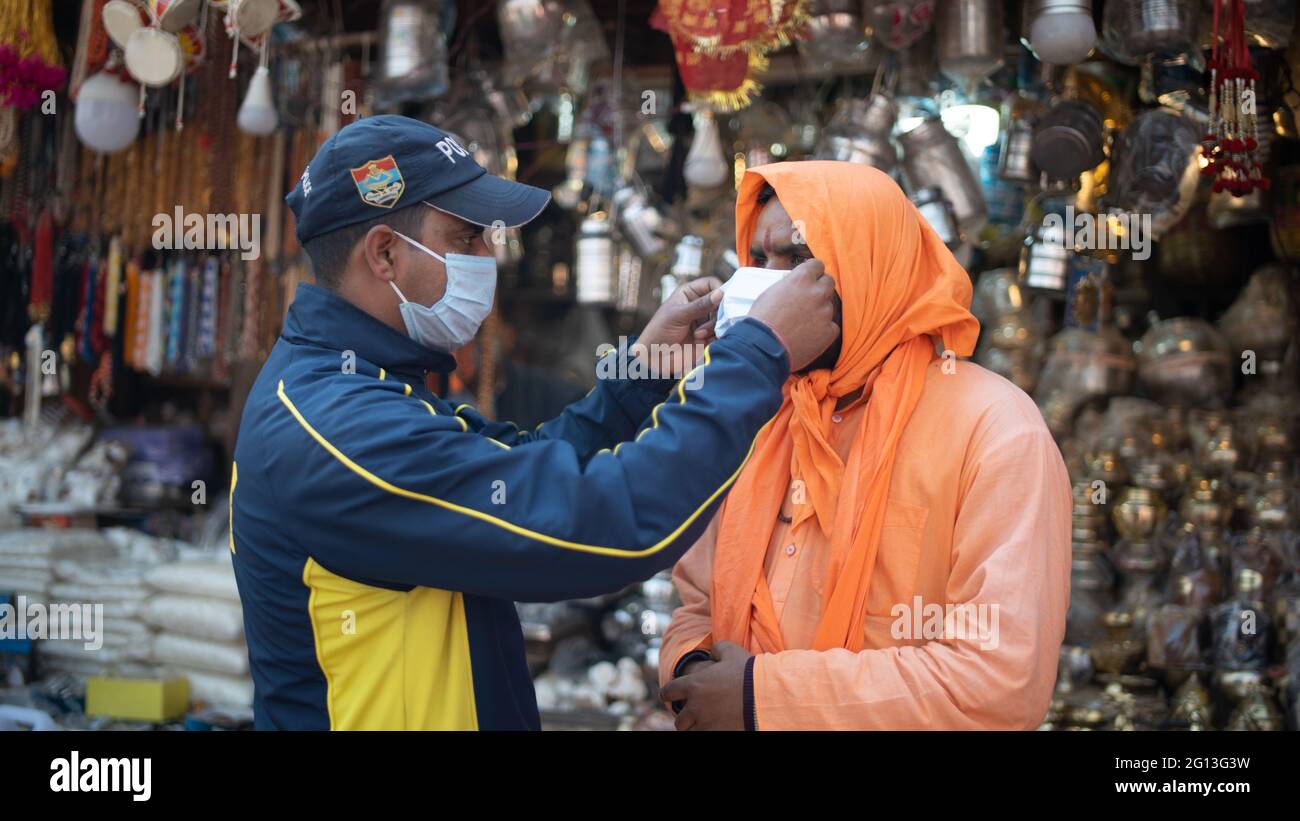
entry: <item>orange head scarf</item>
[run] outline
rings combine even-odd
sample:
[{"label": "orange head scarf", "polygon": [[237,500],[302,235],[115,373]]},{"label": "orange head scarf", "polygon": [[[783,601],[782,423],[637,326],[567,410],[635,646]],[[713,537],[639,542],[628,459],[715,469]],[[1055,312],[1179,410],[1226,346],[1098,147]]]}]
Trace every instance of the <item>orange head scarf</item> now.
[{"label": "orange head scarf", "polygon": [[[791,377],[785,385],[783,404],[756,443],[750,460],[722,508],[714,565],[712,605],[712,639],[733,641],[753,652],[780,652],[785,648],[764,572],[765,553],[791,481],[801,481],[804,504],[795,505],[794,526],[812,517],[831,544],[825,604],[812,649],[861,649],[867,593],[877,554],[897,443],[920,396],[926,368],[936,354],[932,336],[941,338],[944,350],[965,356],[972,352],[980,327],[968,309],[972,291],[970,277],[892,179],[873,167],[847,162],[799,161],[748,168],[738,191],[736,249],[742,265],[752,265],[749,250],[759,216],[758,193],[768,182],[811,251],[835,281],[843,309],[841,354],[834,368]],[[862,387],[871,395],[846,466],[826,438],[838,399]]]}]

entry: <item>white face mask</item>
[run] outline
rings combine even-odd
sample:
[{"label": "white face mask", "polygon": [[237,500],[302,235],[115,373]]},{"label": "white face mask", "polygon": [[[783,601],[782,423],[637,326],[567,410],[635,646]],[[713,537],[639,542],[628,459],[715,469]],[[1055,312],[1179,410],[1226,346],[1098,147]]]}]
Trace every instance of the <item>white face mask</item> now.
[{"label": "white face mask", "polygon": [[733,326],[747,315],[756,299],[766,290],[784,277],[790,271],[765,269],[754,267],[743,267],[736,270],[730,279],[722,285],[723,298],[719,306],[715,326],[715,334],[719,339]]},{"label": "white face mask", "polygon": [[443,297],[430,307],[408,301],[394,283],[390,284],[401,300],[400,309],[409,337],[426,348],[449,354],[470,342],[493,307],[497,274],[495,257],[458,254],[440,255],[407,236],[395,231],[398,236],[427,254],[443,262],[446,268],[447,284]]}]

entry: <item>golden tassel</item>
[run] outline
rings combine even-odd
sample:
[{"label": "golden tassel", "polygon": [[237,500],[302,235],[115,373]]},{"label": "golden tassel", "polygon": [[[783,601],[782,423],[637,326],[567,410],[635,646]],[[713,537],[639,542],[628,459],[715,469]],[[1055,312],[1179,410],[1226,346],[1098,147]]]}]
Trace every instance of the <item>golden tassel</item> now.
[{"label": "golden tassel", "polygon": [[36,53],[47,66],[62,67],[62,61],[53,27],[51,0],[4,0],[5,10],[0,16],[0,44],[8,44],[15,48],[20,58],[26,58]]}]

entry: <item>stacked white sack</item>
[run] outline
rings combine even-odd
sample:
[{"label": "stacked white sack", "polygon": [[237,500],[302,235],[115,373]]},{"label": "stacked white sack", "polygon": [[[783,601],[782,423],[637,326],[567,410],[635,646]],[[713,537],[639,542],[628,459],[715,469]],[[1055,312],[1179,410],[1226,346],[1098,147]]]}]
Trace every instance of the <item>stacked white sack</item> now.
[{"label": "stacked white sack", "polygon": [[127,528],[111,528],[102,532],[110,551],[107,555],[62,551],[52,559],[51,568],[55,580],[50,584],[48,598],[52,607],[81,607],[84,613],[88,606],[103,615],[95,641],[88,643],[87,638],[49,639],[40,648],[43,668],[82,675],[150,676],[156,674],[150,663],[154,630],[141,618],[150,591],[143,581],[147,572],[175,559],[176,547],[172,540],[156,538]]},{"label": "stacked white sack", "polygon": [[107,558],[113,556],[111,544],[100,531],[76,529],[60,530],[36,528],[23,528],[0,533],[0,592],[24,595],[31,601],[44,601],[53,578],[52,562],[61,557]]},{"label": "stacked white sack", "polygon": [[226,556],[182,561],[156,568],[146,575],[146,584],[155,592],[141,611],[144,621],[159,630],[153,641],[152,660],[172,674],[185,676],[189,679],[192,699],[216,706],[249,708],[253,703],[253,686],[249,673],[247,649],[244,639],[242,610],[230,558]]}]

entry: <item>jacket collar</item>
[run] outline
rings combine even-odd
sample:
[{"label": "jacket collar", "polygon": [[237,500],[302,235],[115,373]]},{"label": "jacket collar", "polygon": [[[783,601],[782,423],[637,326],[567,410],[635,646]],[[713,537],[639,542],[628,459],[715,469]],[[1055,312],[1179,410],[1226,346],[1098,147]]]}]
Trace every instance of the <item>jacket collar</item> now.
[{"label": "jacket collar", "polygon": [[451,355],[427,349],[361,310],[340,296],[311,283],[300,283],[290,306],[281,337],[293,344],[304,344],[334,350],[352,350],[358,357],[394,373],[404,373],[421,378],[427,370],[446,375],[455,369],[455,360]]}]

